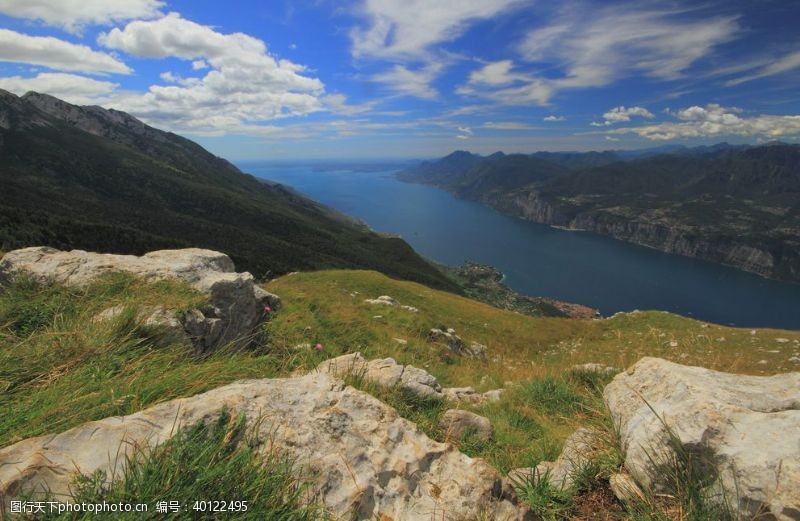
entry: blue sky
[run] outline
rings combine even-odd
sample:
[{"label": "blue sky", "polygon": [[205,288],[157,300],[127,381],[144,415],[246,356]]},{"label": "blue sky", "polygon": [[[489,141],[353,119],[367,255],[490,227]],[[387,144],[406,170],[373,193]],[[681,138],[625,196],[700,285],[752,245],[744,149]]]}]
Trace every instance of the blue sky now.
[{"label": "blue sky", "polygon": [[459,148],[481,153],[636,148],[674,143],[797,141],[800,137],[800,2],[792,0],[701,2],[659,1],[395,0],[317,1],[0,0],[0,87],[21,94],[29,90],[44,91],[78,104],[96,104],[125,110],[155,126],[184,134],[228,159],[396,158],[440,156]]}]

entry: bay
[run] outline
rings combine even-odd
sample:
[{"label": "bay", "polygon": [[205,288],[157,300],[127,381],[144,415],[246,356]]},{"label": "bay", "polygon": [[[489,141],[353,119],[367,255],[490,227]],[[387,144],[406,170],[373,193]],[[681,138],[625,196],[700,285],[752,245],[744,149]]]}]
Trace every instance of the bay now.
[{"label": "bay", "polygon": [[405,183],[394,178],[392,170],[375,172],[345,169],[318,169],[311,165],[283,165],[250,162],[237,165],[252,175],[284,184],[328,206],[365,222],[374,230],[400,235],[422,255],[441,263],[454,266],[469,261],[491,264],[504,272],[507,286],[523,294],[545,296],[595,307],[605,316],[621,311],[642,310],[664,310],[716,323],[749,327],[769,327],[800,329],[800,285],[764,279],[756,275],[705,261],[669,254],[589,233],[561,230],[503,215],[479,203],[461,200],[442,190],[422,185]]}]

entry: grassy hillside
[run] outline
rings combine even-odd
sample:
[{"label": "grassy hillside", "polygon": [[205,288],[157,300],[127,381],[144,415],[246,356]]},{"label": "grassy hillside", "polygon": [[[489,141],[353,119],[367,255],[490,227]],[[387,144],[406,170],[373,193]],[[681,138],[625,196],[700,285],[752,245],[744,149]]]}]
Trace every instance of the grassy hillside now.
[{"label": "grassy hillside", "polygon": [[94,251],[141,254],[155,249],[193,246],[210,248],[230,254],[240,269],[251,271],[257,276],[275,275],[301,269],[342,268],[378,269],[386,274],[456,291],[457,287],[401,239],[382,237],[343,216],[281,186],[262,182],[184,138],[146,126],[125,113],[93,107],[78,107],[44,95],[31,93],[21,98],[0,91],[0,211],[0,248],[7,250],[31,245],[48,245],[63,249],[79,248]]},{"label": "grassy hillside", "polygon": [[[0,293],[0,439],[0,447],[39,434],[62,431],[78,424],[112,415],[130,414],[161,401],[195,394],[243,378],[273,377],[315,367],[321,360],[359,350],[368,358],[389,357],[427,369],[446,386],[472,386],[481,391],[503,387],[507,389],[502,401],[475,409],[492,420],[497,436],[489,443],[468,438],[452,441],[470,455],[484,457],[503,472],[556,457],[566,436],[580,425],[593,424],[609,433],[608,451],[580,489],[563,496],[550,491],[527,487],[522,495],[549,517],[583,517],[599,506],[621,513],[623,508],[610,499],[603,478],[620,464],[599,395],[606,378],[569,370],[574,363],[597,362],[623,367],[645,355],[658,356],[685,363],[750,374],[771,374],[800,368],[800,333],[771,330],[743,330],[707,324],[661,312],[632,313],[597,321],[528,317],[410,282],[398,281],[372,271],[339,271],[290,274],[268,283],[265,288],[282,296],[284,307],[265,327],[265,341],[247,352],[221,351],[205,357],[178,343],[157,328],[147,327],[136,319],[136,310],[154,302],[179,310],[198,305],[203,298],[181,284],[167,281],[148,285],[124,275],[112,275],[84,289],[66,289],[56,285],[40,286],[22,278],[5,285]],[[437,440],[446,440],[437,423],[448,404],[421,401],[393,390],[379,389],[351,381],[388,402]],[[428,329],[437,326],[452,326],[464,340],[485,343],[489,353],[487,363],[459,358],[425,339]],[[420,309],[418,313],[363,302],[383,294]],[[128,310],[113,321],[91,321],[97,313],[119,303]]]}]

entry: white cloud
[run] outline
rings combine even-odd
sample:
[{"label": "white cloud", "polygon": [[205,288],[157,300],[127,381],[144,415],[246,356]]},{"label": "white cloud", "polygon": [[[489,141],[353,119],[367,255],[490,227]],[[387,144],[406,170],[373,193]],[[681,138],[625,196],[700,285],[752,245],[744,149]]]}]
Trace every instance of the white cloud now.
[{"label": "white cloud", "polygon": [[530,32],[519,46],[520,54],[529,62],[556,61],[564,72],[564,77],[559,82],[562,87],[589,87],[606,85],[618,79],[637,73],[660,79],[675,79],[693,64],[710,53],[716,45],[731,40],[738,30],[736,18],[727,16],[707,17],[687,19],[685,13],[668,8],[659,8],[650,3],[641,8],[634,4],[594,8],[566,9],[551,26]]},{"label": "white cloud", "polygon": [[107,73],[128,74],[132,72],[128,66],[116,58],[108,54],[92,50],[87,46],[75,44],[53,37],[32,36],[5,29],[0,29],[0,61],[32,64],[46,67],[57,70],[91,73]]},{"label": "white cloud", "polygon": [[57,73],[41,73],[34,77],[26,78],[19,76],[0,78],[0,88],[22,95],[29,91],[33,91],[49,94],[74,104],[95,104],[99,100],[115,91],[119,85],[113,82],[101,81],[73,74]]},{"label": "white cloud", "polygon": [[593,126],[607,126],[622,122],[628,122],[634,117],[640,117],[648,119],[652,119],[654,116],[650,111],[642,107],[637,106],[631,107],[619,106],[608,111],[603,115],[604,121],[599,123],[594,122],[590,124]]},{"label": "white cloud", "polygon": [[208,68],[208,63],[205,62],[205,60],[194,60],[191,65],[193,70],[200,70]]},{"label": "white cloud", "polygon": [[345,95],[337,93],[338,94],[331,94],[324,97],[323,100],[327,109],[334,113],[349,116],[357,115],[371,111],[380,101],[371,101],[359,104],[349,104]]},{"label": "white cloud", "polygon": [[396,65],[391,69],[371,76],[371,80],[386,85],[388,89],[398,94],[412,96],[422,99],[429,100],[436,100],[439,96],[439,92],[431,85],[444,66],[434,63],[421,68],[412,70],[402,65]]},{"label": "white cloud", "polygon": [[717,104],[709,104],[704,107],[694,106],[669,113],[679,121],[610,130],[606,134],[634,134],[650,140],[669,140],[691,138],[712,138],[722,136],[738,136],[774,139],[792,136],[800,136],[800,115],[762,115],[750,117],[742,116],[742,109],[721,106]]},{"label": "white cloud", "polygon": [[491,19],[527,0],[435,0],[364,0],[358,4],[357,13],[366,20],[366,24],[352,29],[350,33],[352,55],[356,58],[373,58],[390,60],[395,63],[393,68],[373,76],[373,80],[391,85],[396,82],[395,92],[425,99],[434,99],[439,95],[431,84],[455,56],[440,49],[440,45],[458,39],[474,22]]},{"label": "white cloud", "polygon": [[688,17],[685,12],[671,8],[668,3],[656,1],[608,5],[600,3],[595,7],[585,4],[569,3],[543,26],[532,31],[518,44],[517,50],[523,61],[531,65],[545,66],[551,71],[547,77],[512,72],[509,60],[494,63],[488,71],[486,66],[471,74],[471,80],[494,78],[495,83],[472,81],[458,90],[462,95],[480,96],[505,105],[549,104],[552,96],[566,89],[603,87],[625,78],[638,75],[665,80],[681,78],[688,69],[713,53],[715,47],[736,37],[739,27],[735,17],[719,16]]},{"label": "white cloud", "polygon": [[133,19],[153,18],[161,14],[159,10],[165,3],[159,0],[0,0],[0,13],[14,17],[40,21],[48,25],[60,27],[70,32],[80,32],[86,25],[103,25]]},{"label": "white cloud", "polygon": [[517,122],[507,121],[502,122],[487,122],[482,125],[482,127],[491,129],[500,130],[531,130],[537,128],[532,126]]},{"label": "white cloud", "polygon": [[471,22],[493,18],[519,3],[519,0],[497,0],[489,2],[485,0],[363,0],[358,9],[359,13],[369,21],[367,27],[355,27],[350,33],[353,55],[358,58],[363,57],[388,58],[406,60],[417,60],[426,59],[431,48],[443,42],[453,41],[463,34]]},{"label": "white cloud", "polygon": [[772,59],[767,63],[760,66],[757,71],[741,77],[730,80],[724,84],[727,86],[735,86],[747,82],[784,73],[800,68],[800,49],[776,59]]},{"label": "white cloud", "polygon": [[469,127],[463,127],[461,126],[456,129],[462,134],[469,135],[473,135],[473,132],[471,128]]},{"label": "white cloud", "polygon": [[563,116],[557,115],[549,115],[545,117],[544,116],[543,121],[548,122],[559,122],[564,121],[567,119]]},{"label": "white cloud", "polygon": [[540,80],[528,77],[525,81],[517,81],[513,84],[497,89],[485,84],[468,83],[456,88],[455,92],[460,95],[470,97],[481,97],[502,105],[528,105],[532,104],[544,106],[549,105],[549,101],[555,91],[550,81]]},{"label": "white cloud", "polygon": [[521,79],[525,79],[525,77],[511,72],[514,63],[510,60],[500,60],[502,61],[492,62],[485,65],[485,66],[470,73],[469,80],[469,84],[480,85],[499,86],[509,84]]},{"label": "white cloud", "polygon": [[115,101],[118,107],[159,126],[187,132],[217,132],[260,133],[261,122],[294,115],[303,115],[324,109],[324,85],[320,80],[304,74],[306,67],[286,60],[278,60],[269,54],[263,41],[242,33],[223,34],[211,28],[183,18],[175,12],[157,20],[131,22],[122,29],[116,28],[97,37],[100,44],[140,57],[153,58],[177,57],[195,64],[202,61],[211,69],[201,78],[181,78],[171,73],[161,79],[178,84],[151,86],[146,93],[122,93]]}]

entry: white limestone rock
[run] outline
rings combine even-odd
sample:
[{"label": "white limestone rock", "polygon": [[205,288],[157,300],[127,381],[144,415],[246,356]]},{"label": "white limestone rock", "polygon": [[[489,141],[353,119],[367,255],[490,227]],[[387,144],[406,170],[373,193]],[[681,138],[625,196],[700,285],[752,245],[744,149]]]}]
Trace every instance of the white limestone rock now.
[{"label": "white limestone rock", "polygon": [[473,519],[481,516],[495,520],[533,519],[530,511],[518,503],[513,491],[487,462],[464,455],[451,445],[432,441],[412,423],[400,417],[395,410],[369,395],[348,386],[327,374],[317,372],[295,378],[240,381],[193,397],[173,400],[125,417],[112,417],[88,423],[58,434],[28,439],[0,450],[0,494],[10,501],[28,493],[38,498],[48,489],[56,499],[69,501],[70,487],[77,473],[90,474],[99,471],[107,476],[120,473],[131,446],[152,447],[169,439],[178,428],[215,420],[225,407],[234,415],[244,414],[259,453],[276,450],[294,459],[298,476],[311,484],[308,497],[315,497],[334,514],[343,518],[408,520],[429,519]]},{"label": "white limestone rock", "polygon": [[732,508],[748,519],[760,511],[781,520],[800,520],[800,373],[789,373],[767,377],[723,373],[699,367],[686,366],[655,358],[644,358],[624,372],[617,375],[604,391],[604,398],[619,433],[627,469],[642,486],[658,491],[668,488],[667,473],[660,471],[658,463],[669,460],[675,453],[669,441],[669,430],[685,452],[695,458],[695,465],[703,465],[713,482],[708,492],[733,503]]}]

